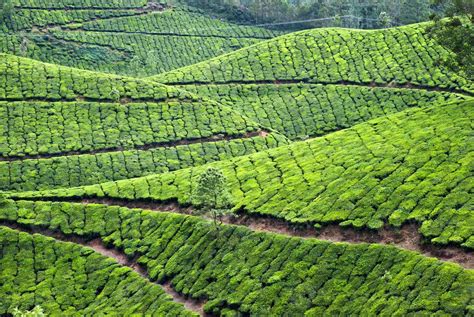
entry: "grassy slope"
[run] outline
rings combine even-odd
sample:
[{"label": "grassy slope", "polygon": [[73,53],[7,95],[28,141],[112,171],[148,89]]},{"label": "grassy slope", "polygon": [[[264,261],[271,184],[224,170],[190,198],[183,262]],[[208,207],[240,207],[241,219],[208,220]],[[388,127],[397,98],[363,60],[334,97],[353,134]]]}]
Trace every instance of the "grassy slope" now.
[{"label": "grassy slope", "polygon": [[[243,209],[247,212],[271,215],[296,223],[306,222],[314,224],[337,223],[347,226],[379,228],[386,224],[399,226],[409,221],[415,221],[421,224],[421,233],[435,243],[446,243],[461,244],[469,248],[474,248],[474,237],[472,227],[472,200],[469,193],[472,189],[472,139],[473,101],[447,105],[443,107],[415,108],[357,125],[352,128],[323,137],[215,164],[223,169],[228,178],[237,209]],[[147,177],[74,189],[15,194],[21,197],[72,197],[93,195],[129,199],[146,199],[167,200],[176,198],[182,203],[189,203],[190,194],[196,177],[204,167]]]},{"label": "grassy slope", "polygon": [[152,278],[161,281],[170,281],[176,290],[191,297],[209,299],[204,310],[218,314],[246,314],[262,316],[274,316],[287,314],[317,316],[324,315],[420,315],[424,316],[441,315],[459,316],[472,314],[469,289],[473,280],[473,272],[451,263],[446,263],[411,252],[388,246],[361,244],[329,243],[312,239],[290,238],[275,234],[254,232],[246,228],[223,225],[218,236],[211,223],[196,217],[98,205],[19,201],[0,208],[0,218],[85,236],[98,236],[133,257],[137,256]]}]

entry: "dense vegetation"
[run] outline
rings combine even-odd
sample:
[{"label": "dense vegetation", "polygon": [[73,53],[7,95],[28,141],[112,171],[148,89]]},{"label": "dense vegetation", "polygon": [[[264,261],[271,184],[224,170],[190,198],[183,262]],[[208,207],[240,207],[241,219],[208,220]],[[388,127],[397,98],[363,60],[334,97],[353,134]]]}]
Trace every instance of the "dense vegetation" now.
[{"label": "dense vegetation", "polygon": [[156,76],[151,79],[166,83],[188,84],[193,83],[248,83],[265,81],[278,83],[286,81],[320,83],[347,83],[389,85],[403,85],[408,84],[422,86],[456,89],[473,92],[473,84],[460,74],[454,73],[438,65],[437,60],[450,53],[433,40],[425,36],[423,24],[378,31],[362,31],[339,29],[318,29],[294,33],[276,38],[211,60]]},{"label": "dense vegetation", "polygon": [[283,84],[277,85],[263,84],[188,85],[180,87],[201,96],[206,96],[230,107],[264,126],[272,128],[293,140],[323,135],[331,132],[350,127],[356,124],[378,117],[401,111],[410,107],[442,104],[463,98],[463,96],[449,93],[433,92],[423,90],[361,87],[352,85],[332,85],[304,84]]},{"label": "dense vegetation", "polygon": [[[459,54],[470,38],[457,31],[451,42],[446,32],[442,40],[432,32],[446,21],[456,28],[456,18],[396,28],[367,31],[330,28],[288,33],[289,25],[253,26],[255,20],[268,22],[283,21],[286,14],[294,19],[324,17],[329,24],[367,28],[424,19],[428,11],[427,0],[367,1],[230,1],[169,0],[0,0],[0,57],[0,282],[0,316],[42,308],[46,316],[94,315],[169,316],[203,314],[226,316],[471,316],[474,257],[473,153],[474,85],[465,64],[472,56]],[[214,10],[223,4],[232,11]],[[291,9],[280,13],[280,3]]]},{"label": "dense vegetation", "polygon": [[0,36],[0,52],[10,53],[47,62],[86,69],[138,76],[148,76],[199,62],[258,42],[272,37],[279,32],[256,27],[243,26],[222,21],[211,17],[191,8],[183,7],[151,6],[144,1],[128,4],[124,3],[62,2],[50,4],[46,1],[32,4],[22,3],[12,14],[9,23],[0,23],[0,30],[5,31]]},{"label": "dense vegetation", "polygon": [[[470,192],[472,179],[472,139],[473,101],[442,106],[412,109],[363,123],[346,130],[304,142],[218,163],[228,178],[236,209],[243,209],[247,212],[271,215],[296,223],[308,222],[317,225],[337,222],[342,225],[378,229],[387,224],[398,227],[411,220],[422,224],[420,232],[434,243],[444,244],[452,243],[474,248]],[[14,194],[19,197],[76,197],[101,196],[128,199],[150,199],[162,201],[177,199],[184,204],[188,203],[194,184],[193,180],[202,168],[195,168],[159,175],[79,188]]]},{"label": "dense vegetation", "polygon": [[104,314],[134,314],[188,316],[192,316],[192,312],[187,312],[182,305],[173,303],[160,286],[149,282],[130,269],[122,267],[113,260],[94,252],[90,249],[70,243],[59,242],[41,235],[29,235],[0,226],[0,247],[2,254],[0,261],[0,298],[0,314],[4,315],[13,312],[15,308],[28,309],[38,304],[50,315],[75,316],[95,314],[99,311]]},{"label": "dense vegetation", "polygon": [[218,239],[211,224],[198,218],[173,214],[157,213],[119,207],[107,207],[103,205],[18,201],[0,209],[0,217],[23,223],[90,237],[98,236],[108,243],[122,250],[131,257],[138,256],[138,262],[145,266],[151,278],[160,281],[169,280],[177,291],[195,298],[210,299],[205,306],[205,311],[229,315],[243,314],[258,315],[283,315],[290,310],[293,314],[315,316],[323,314],[332,315],[448,315],[459,316],[472,314],[470,287],[474,280],[473,272],[449,263],[445,263],[410,252],[387,246],[360,244],[329,243],[312,239],[290,238],[279,235],[253,232],[242,227],[222,226]]}]

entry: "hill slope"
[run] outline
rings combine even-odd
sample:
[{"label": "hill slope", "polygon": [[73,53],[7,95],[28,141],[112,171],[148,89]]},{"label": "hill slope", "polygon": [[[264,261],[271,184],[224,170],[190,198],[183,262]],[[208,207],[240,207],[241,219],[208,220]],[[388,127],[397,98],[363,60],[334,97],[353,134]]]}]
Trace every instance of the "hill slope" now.
[{"label": "hill slope", "polygon": [[[473,248],[474,234],[472,227],[472,202],[470,198],[472,175],[472,139],[473,101],[437,107],[412,109],[357,125],[352,128],[323,137],[215,164],[221,168],[228,178],[234,199],[236,210],[281,218],[293,223],[309,223],[317,226],[336,222],[342,225],[378,229],[387,224],[397,227],[413,220],[422,225],[420,232],[434,243],[444,244],[451,243]],[[176,199],[182,204],[190,204],[190,195],[201,168],[187,169],[171,173],[80,188],[40,192],[18,193],[14,197],[106,197],[130,200],[150,199],[160,201]]]},{"label": "hill slope", "polygon": [[9,55],[0,55],[0,65],[3,75],[0,80],[0,117],[6,123],[0,127],[0,168],[1,190],[19,190],[81,185],[146,175],[152,173],[172,170],[245,154],[287,143],[283,137],[265,132],[259,125],[226,107],[210,101],[203,101],[189,93],[158,84],[125,77],[114,76],[47,64]]},{"label": "hill slope", "polygon": [[446,70],[436,65],[436,61],[448,53],[443,47],[424,36],[424,24],[374,31],[369,31],[338,29],[316,29],[289,34],[204,62],[156,76],[151,78],[164,83],[181,84],[206,83],[236,83],[287,82],[334,83],[348,83],[364,85],[406,85],[427,87],[456,89],[466,92],[473,92],[473,84],[461,76]]},{"label": "hill slope", "polygon": [[145,1],[137,1],[133,3],[105,3],[96,0],[52,3],[40,2],[23,2],[18,5],[11,19],[4,27],[4,32],[0,37],[0,51],[52,63],[92,70],[97,70],[119,74],[139,76],[148,76],[192,64],[271,38],[278,33],[261,28],[245,26],[224,22],[188,8],[179,6],[174,7],[163,4],[149,4]]},{"label": "hill slope", "polygon": [[332,243],[311,239],[293,238],[269,233],[255,232],[243,227],[223,225],[218,234],[209,222],[196,217],[92,204],[81,204],[19,201],[0,208],[0,218],[28,224],[40,232],[47,228],[81,237],[93,236],[101,239],[129,256],[145,267],[151,279],[161,282],[168,281],[179,292],[196,299],[205,300],[204,310],[218,315],[249,314],[263,316],[285,315],[289,312],[296,315],[398,315],[420,314],[424,315],[443,314],[460,316],[472,313],[469,288],[473,281],[473,271],[463,269],[457,265],[443,262],[408,251],[389,246],[361,244]]}]

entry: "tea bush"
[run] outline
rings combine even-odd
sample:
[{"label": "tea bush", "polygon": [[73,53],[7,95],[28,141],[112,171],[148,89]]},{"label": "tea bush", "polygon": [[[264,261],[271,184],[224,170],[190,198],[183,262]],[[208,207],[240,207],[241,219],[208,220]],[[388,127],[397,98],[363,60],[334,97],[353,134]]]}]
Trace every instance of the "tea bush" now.
[{"label": "tea bush", "polygon": [[436,104],[444,104],[464,97],[455,94],[409,89],[399,89],[371,88],[346,85],[333,85],[299,84],[285,85],[231,84],[229,85],[197,85],[180,87],[201,96],[212,99],[228,106],[262,125],[276,130],[292,140],[323,135],[331,132],[350,127],[356,124],[378,117],[401,111],[410,107],[421,107]]},{"label": "tea bush", "polygon": [[440,315],[463,316],[472,314],[471,288],[474,279],[473,270],[466,270],[455,264],[443,262],[411,252],[388,246],[360,244],[331,243],[312,239],[292,238],[275,234],[254,232],[246,228],[226,225],[221,226],[219,238],[213,233],[213,224],[196,217],[165,213],[158,213],[120,207],[109,207],[105,205],[18,201],[0,209],[0,218],[85,236],[100,236],[105,242],[123,250],[128,256],[138,256],[138,262],[145,266],[152,279],[171,282],[175,290],[190,297],[208,299],[204,309],[208,312],[224,315],[251,315],[268,316],[289,314],[294,315],[362,315],[366,316],[383,315]]},{"label": "tea bush", "polygon": [[225,55],[194,65],[189,66],[152,77],[151,79],[165,83],[233,83],[238,82],[249,83],[261,81],[280,81],[289,80],[297,82],[302,81],[313,83],[332,83],[349,82],[369,85],[373,83],[383,85],[398,84],[402,85],[407,84],[432,87],[453,88],[473,92],[473,84],[460,74],[454,73],[436,64],[440,59],[450,53],[433,40],[426,37],[424,23],[411,26],[372,31],[350,30],[333,28],[308,30],[289,34]]},{"label": "tea bush", "polygon": [[165,294],[159,285],[153,284],[146,280],[137,273],[128,268],[122,267],[116,262],[89,249],[75,244],[62,242],[36,234],[32,235],[13,230],[0,226],[0,249],[2,253],[0,260],[0,278],[1,282],[0,287],[0,314],[12,313],[15,308],[28,309],[40,304],[47,315],[73,316],[102,314],[121,315],[156,315],[195,316],[192,312],[186,311],[183,305],[172,302],[171,297]]},{"label": "tea bush", "polygon": [[[321,224],[338,223],[342,226],[378,229],[387,224],[396,227],[414,221],[421,224],[420,232],[434,243],[444,244],[451,243],[474,249],[472,201],[470,193],[472,189],[472,156],[474,143],[472,139],[473,101],[426,108],[415,108],[357,125],[349,129],[304,142],[299,142],[235,159],[215,163],[226,175],[236,205],[233,209],[242,209],[246,212],[273,216],[297,223]],[[74,197],[101,196],[127,199],[151,199],[163,201],[176,198],[181,204],[188,204],[195,178],[205,166],[152,176],[97,185],[60,190],[17,193],[16,197]]]}]

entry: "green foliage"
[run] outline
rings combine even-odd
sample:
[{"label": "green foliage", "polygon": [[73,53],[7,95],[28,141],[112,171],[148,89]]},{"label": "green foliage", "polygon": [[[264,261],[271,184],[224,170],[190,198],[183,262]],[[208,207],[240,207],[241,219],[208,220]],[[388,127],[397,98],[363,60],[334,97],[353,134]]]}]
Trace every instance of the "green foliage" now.
[{"label": "green foliage", "polygon": [[1,21],[0,19],[0,24],[11,25],[12,21],[12,18],[14,14],[14,5],[12,0],[0,0],[0,15]]},{"label": "green foliage", "polygon": [[[399,226],[410,221],[421,223],[421,233],[435,243],[444,244],[451,243],[471,248],[470,239],[474,233],[471,224],[473,215],[470,211],[469,194],[473,144],[471,129],[474,108],[472,100],[467,102],[423,108],[416,108],[369,121],[327,136],[293,144],[214,164],[221,169],[227,178],[236,210],[243,208],[248,212],[270,215],[292,222],[313,224],[338,223],[356,227],[377,229],[385,224]],[[158,175],[81,188],[14,194],[18,197],[60,197],[94,195],[131,199],[153,199],[163,201],[175,199],[184,204],[190,203],[192,186],[200,173],[208,167],[203,166]],[[134,191],[142,186],[150,190]]]},{"label": "green foliage", "polygon": [[225,215],[229,214],[232,203],[228,189],[227,179],[226,178],[220,169],[213,167],[208,167],[198,176],[196,184],[194,188],[191,200],[195,206],[202,208],[202,212],[209,214],[212,216],[215,226],[219,229],[217,225],[218,219],[222,225],[222,219]]},{"label": "green foliage", "polygon": [[240,83],[249,84],[264,81],[270,83],[279,83],[286,81],[312,83],[376,84],[381,85],[399,84],[449,88],[474,92],[473,83],[460,74],[456,74],[438,65],[437,61],[449,55],[450,52],[425,35],[426,24],[372,31],[337,29],[318,29],[298,32],[283,36],[204,62],[152,77],[151,79],[165,83],[185,84],[200,83]]},{"label": "green foliage", "polygon": [[206,97],[228,106],[263,126],[274,129],[292,140],[299,140],[311,137],[319,136],[350,127],[368,120],[404,110],[411,107],[422,107],[436,104],[441,105],[464,98],[455,94],[409,89],[394,89],[362,87],[347,85],[287,84],[242,84],[210,85],[188,85],[180,87],[197,95]]},{"label": "green foliage", "polygon": [[[310,239],[294,238],[268,233],[257,233],[243,227],[222,225],[218,239],[209,231],[210,223],[197,217],[108,206],[104,205],[20,201],[6,209],[0,207],[0,218],[46,226],[52,229],[87,236],[98,236],[115,247],[125,249],[130,257],[137,257],[152,279],[169,282],[177,292],[195,299],[206,299],[205,311],[219,316],[232,309],[234,314],[262,316],[297,315],[355,315],[359,316],[384,315],[409,315],[414,312],[420,315],[443,315],[460,316],[473,314],[470,304],[474,271],[464,269],[457,265],[422,256],[416,253],[388,246],[378,245],[333,243]],[[48,262],[35,261],[47,268],[46,277],[55,269],[76,283],[74,289],[83,289],[89,294],[117,275],[106,270],[118,270],[117,265],[89,251],[83,255],[89,257],[85,270],[91,274],[88,279],[78,278],[78,264],[72,272],[66,259],[73,259],[73,263],[85,263],[77,256],[79,247],[68,244],[68,249],[58,249],[47,257]],[[117,291],[117,296],[110,295],[110,286],[105,286],[101,296],[90,295],[92,306],[83,306],[84,315],[91,311],[105,313],[113,309],[130,309],[140,294],[133,296]],[[10,250],[17,245],[9,239],[2,246],[7,257],[2,258],[3,275],[11,281],[10,272],[16,272],[16,266],[3,264],[13,258],[18,251]],[[63,277],[61,283],[66,303],[83,293],[74,292],[71,283],[65,285]],[[159,297],[142,296],[140,302],[146,303]],[[63,260],[51,265],[54,254]],[[125,282],[118,285],[129,285],[130,279],[120,276]],[[1,291],[14,284],[7,283],[0,286]],[[28,218],[19,214],[20,209],[27,211]],[[63,221],[67,219],[81,219],[82,221]],[[149,284],[140,281],[139,288]],[[166,315],[174,315],[164,308]],[[30,280],[25,276],[25,287]],[[52,286],[59,287],[59,280]],[[154,314],[152,310],[144,315]],[[82,305],[88,304],[81,300]]]},{"label": "green foliage", "polygon": [[[0,315],[12,314],[16,316],[79,316],[103,314],[108,315],[153,315],[194,316],[194,314],[186,310],[182,304],[175,303],[164,292],[160,286],[150,282],[128,268],[120,266],[117,262],[77,244],[61,242],[41,235],[32,235],[5,228],[0,226],[0,250],[2,254],[0,261],[0,277],[2,281],[0,288]],[[39,309],[35,308],[32,312],[24,312],[32,307],[40,305],[44,310],[44,314],[40,314]],[[50,207],[51,218],[56,218],[54,212],[60,210]],[[73,221],[72,225],[82,222]]]},{"label": "green foliage", "polygon": [[[128,150],[102,153],[61,156],[50,158],[15,160],[11,162],[0,162],[0,190],[26,191],[31,190],[40,190],[63,187],[73,187],[136,177],[173,171],[193,166],[197,166],[216,161],[249,154],[287,144],[288,142],[285,138],[277,134],[271,134],[263,138],[259,136],[251,138],[238,139],[226,141],[208,142],[185,145],[172,146],[143,150]],[[86,137],[84,126],[82,129],[80,144],[84,146],[89,143],[96,134],[92,133],[90,137]],[[68,139],[68,144],[73,144],[72,139]],[[45,136],[46,132],[40,135]]]},{"label": "green foliage", "polygon": [[40,5],[36,9],[20,8],[13,17],[11,25],[3,28],[7,34],[0,35],[0,51],[19,55],[22,50],[20,33],[28,29],[27,37],[29,44],[24,56],[47,62],[85,69],[137,76],[149,76],[192,64],[262,41],[280,33],[256,27],[242,26],[222,21],[192,10],[179,7],[162,11],[156,11],[149,6],[140,8],[124,7],[118,4],[97,5],[75,3],[62,10],[60,4],[50,5],[56,10],[47,10],[48,4]]},{"label": "green foliage", "polygon": [[13,316],[14,317],[42,317],[47,316],[44,314],[44,310],[40,307],[42,306],[36,306],[30,311],[22,311],[17,308],[12,312]]},{"label": "green foliage", "polygon": [[439,61],[455,71],[463,71],[469,79],[474,79],[474,54],[471,52],[474,45],[474,2],[470,0],[455,0],[451,1],[441,0],[436,0],[436,4],[447,4],[446,11],[448,18],[442,19],[437,15],[433,15],[434,22],[429,28],[430,35],[436,39],[440,44],[452,51],[455,55],[449,55]]}]

